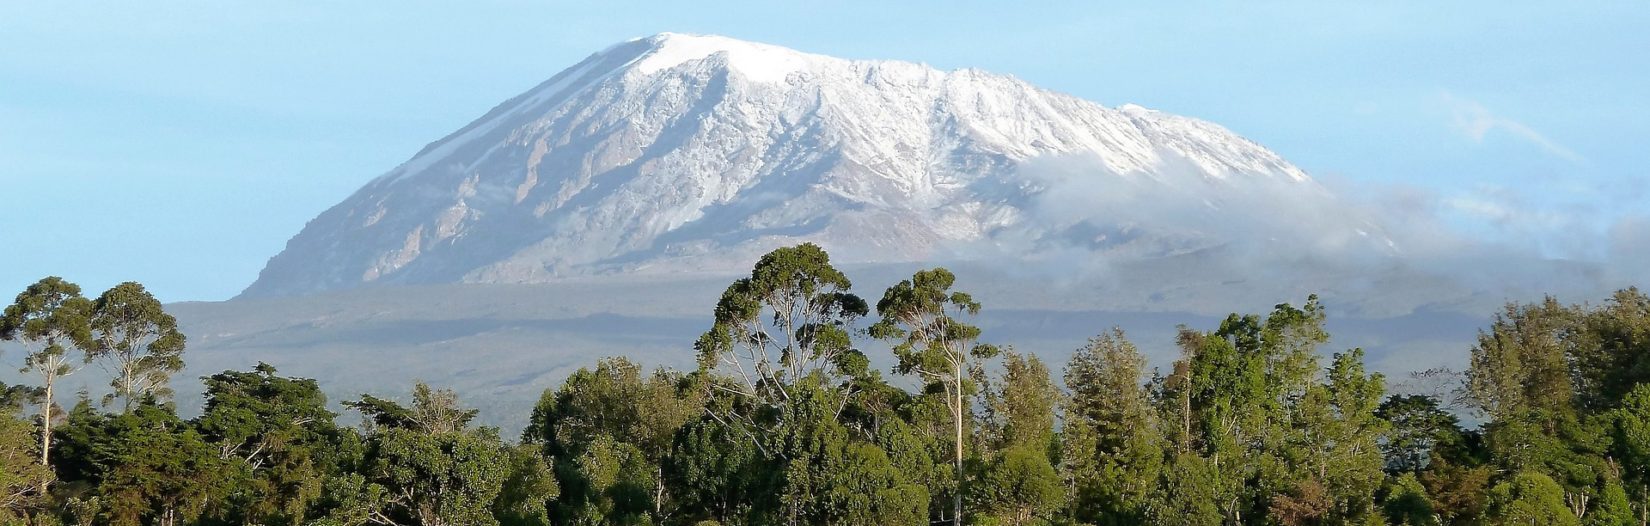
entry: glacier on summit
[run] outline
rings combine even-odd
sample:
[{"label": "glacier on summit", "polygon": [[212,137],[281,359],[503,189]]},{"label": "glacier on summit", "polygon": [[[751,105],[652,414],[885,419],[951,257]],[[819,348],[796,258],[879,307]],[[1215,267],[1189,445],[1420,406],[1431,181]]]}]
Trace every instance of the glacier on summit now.
[{"label": "glacier on summit", "polygon": [[[841,59],[723,37],[667,33],[610,46],[505,103],[423,150],[314,219],[266,267],[242,297],[290,296],[384,284],[536,283],[603,273],[733,272],[772,247],[806,240],[819,243],[844,262],[929,261],[1076,251],[1097,258],[1151,258],[1221,247],[1238,227],[1276,244],[1329,241],[1378,252],[1397,250],[1374,223],[1341,209],[1335,195],[1278,155],[1213,123],[1127,105],[1114,108],[1036,87],[1012,77],[970,69],[947,71],[909,62]],[[1232,221],[1239,207],[1268,220]]]}]

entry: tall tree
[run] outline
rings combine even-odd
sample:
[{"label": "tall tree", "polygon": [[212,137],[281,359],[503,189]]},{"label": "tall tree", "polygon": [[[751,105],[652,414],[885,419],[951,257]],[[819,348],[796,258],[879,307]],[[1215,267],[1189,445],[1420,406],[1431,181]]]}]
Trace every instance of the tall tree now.
[{"label": "tall tree", "polygon": [[[0,339],[19,341],[29,350],[22,372],[38,374],[43,391],[40,403],[41,427],[40,463],[48,466],[51,447],[55,388],[59,380],[77,371],[92,359],[84,352],[93,346],[90,318],[93,303],[81,295],[79,286],[54,276],[42,279],[26,288],[0,318]],[[79,361],[74,354],[75,350],[80,352]]]},{"label": "tall tree", "polygon": [[1267,316],[1230,314],[1213,333],[1183,330],[1179,340],[1185,355],[1162,385],[1161,399],[1177,426],[1170,426],[1170,437],[1180,450],[1205,456],[1207,473],[1214,475],[1211,489],[1227,522],[1241,523],[1264,520],[1278,496],[1295,499],[1287,508],[1301,516],[1298,504],[1313,502],[1325,482],[1308,480],[1314,448],[1305,446],[1318,442],[1304,435],[1308,419],[1330,420],[1325,388],[1317,382],[1320,373],[1317,348],[1329,339],[1323,328],[1324,310],[1314,295],[1300,308],[1280,303]]},{"label": "tall tree", "polygon": [[1017,447],[1026,447],[1047,457],[1052,453],[1055,445],[1055,408],[1063,397],[1054,383],[1047,367],[1034,355],[1016,353],[1010,350],[1003,354],[1001,378],[986,391],[987,428],[991,445],[997,452]]},{"label": "tall tree", "polygon": [[1064,405],[1064,427],[1062,433],[1061,471],[1070,495],[1073,518],[1080,522],[1101,525],[1123,525],[1144,523],[1152,492],[1156,490],[1166,444],[1161,433],[1159,419],[1144,383],[1146,360],[1119,328],[1094,338],[1074,353],[1066,368],[1064,381],[1071,394]]},{"label": "tall tree", "polygon": [[985,443],[990,445],[982,483],[974,489],[983,507],[998,519],[1010,524],[1021,525],[1052,520],[1056,509],[1063,501],[1064,494],[1053,461],[1058,451],[1055,435],[1055,409],[1062,395],[1051,378],[1048,368],[1034,355],[1024,355],[1008,350],[1003,354],[1001,378],[986,390]]},{"label": "tall tree", "polygon": [[1312,387],[1302,404],[1301,428],[1306,430],[1305,444],[1309,452],[1307,466],[1315,480],[1320,481],[1328,492],[1332,505],[1330,517],[1349,523],[1368,517],[1374,510],[1374,499],[1383,477],[1383,458],[1377,439],[1386,433],[1386,422],[1374,415],[1384,390],[1384,376],[1378,373],[1365,373],[1362,349],[1354,349],[1348,352],[1335,354],[1323,385]]},{"label": "tall tree", "polygon": [[707,406],[708,414],[744,432],[767,456],[778,453],[758,432],[785,427],[783,422],[758,422],[764,418],[785,415],[784,406],[795,402],[789,386],[807,376],[820,376],[822,385],[847,387],[842,376],[842,364],[858,362],[862,355],[853,348],[850,331],[854,321],[868,314],[867,302],[850,292],[851,281],[830,263],[828,254],[814,243],[777,249],[763,256],[754,266],[750,276],[736,281],[725,290],[715,309],[713,326],[694,343],[701,372],[719,371],[734,380],[705,382],[719,394],[740,399],[725,412],[714,411],[716,406]]},{"label": "tall tree", "polygon": [[1491,419],[1497,421],[1541,420],[1537,424],[1551,431],[1557,420],[1573,414],[1573,388],[1569,357],[1571,344],[1576,341],[1576,310],[1562,305],[1549,296],[1541,303],[1525,305],[1510,304],[1494,319],[1488,331],[1481,331],[1470,356],[1471,366],[1467,374],[1469,395],[1473,404]]},{"label": "tall tree", "polygon": [[126,281],[106,291],[95,300],[90,324],[96,341],[91,355],[105,362],[113,377],[110,384],[114,391],[104,399],[106,405],[116,398],[122,399],[123,411],[129,411],[135,401],[146,395],[153,395],[163,400],[172,395],[168,384],[172,375],[182,370],[185,337],[178,329],[176,319],[165,311],[160,302],[139,283]]},{"label": "tall tree", "polygon": [[980,329],[961,320],[965,316],[977,315],[982,305],[965,292],[951,290],[956,277],[943,267],[916,272],[913,277],[889,288],[876,306],[881,319],[869,329],[873,337],[894,342],[893,351],[898,360],[897,370],[903,374],[913,374],[944,392],[953,428],[953,464],[958,487],[953,496],[953,525],[963,525],[963,495],[966,491],[965,455],[971,419],[968,400],[977,388],[972,377],[978,361],[991,358],[999,352],[995,346],[979,343]]}]

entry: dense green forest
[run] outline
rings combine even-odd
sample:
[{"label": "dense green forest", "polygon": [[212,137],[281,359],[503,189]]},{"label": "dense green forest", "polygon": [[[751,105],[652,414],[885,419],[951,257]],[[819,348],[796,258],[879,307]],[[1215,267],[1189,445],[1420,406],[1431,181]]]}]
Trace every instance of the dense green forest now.
[{"label": "dense green forest", "polygon": [[[184,365],[185,338],[157,300],[136,283],[121,284],[93,299],[60,278],[46,278],[22,291],[0,319],[7,359],[21,362],[31,384],[0,388],[0,524],[147,525],[528,525],[551,524],[765,525],[1078,524],[1248,525],[1389,524],[1645,525],[1650,515],[1650,338],[1650,297],[1625,290],[1599,305],[1511,304],[1480,332],[1465,372],[1430,371],[1453,387],[1435,395],[1388,395],[1383,376],[1366,370],[1361,349],[1326,354],[1325,310],[1314,297],[1261,314],[1232,314],[1216,327],[1180,329],[1178,359],[1166,370],[1153,370],[1120,329],[1101,332],[1056,370],[969,325],[982,307],[943,269],[926,270],[888,288],[873,303],[851,292],[850,282],[817,246],[805,244],[768,253],[714,305],[714,323],[695,343],[697,370],[647,370],[623,358],[605,359],[544,393],[520,439],[480,426],[454,392],[414,385],[410,405],[365,395],[341,403],[363,423],[345,426],[314,380],[285,377],[269,365],[206,376],[203,414],[186,420],[175,412],[168,385]],[[107,375],[110,395],[58,408],[55,390],[68,375]]]}]

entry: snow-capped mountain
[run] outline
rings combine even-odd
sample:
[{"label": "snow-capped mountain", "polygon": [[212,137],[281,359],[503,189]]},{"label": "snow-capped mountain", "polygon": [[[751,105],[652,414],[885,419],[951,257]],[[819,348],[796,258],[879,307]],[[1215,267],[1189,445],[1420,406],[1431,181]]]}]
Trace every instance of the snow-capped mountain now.
[{"label": "snow-capped mountain", "polygon": [[1215,124],[1129,105],[1113,108],[1035,87],[1015,78],[969,69],[945,72],[918,63],[840,59],[716,36],[663,34],[619,44],[591,56],[426,148],[310,222],[267,266],[243,296],[281,296],[381,284],[476,282],[520,283],[612,272],[672,272],[747,268],[756,253],[805,239],[824,244],[841,261],[916,261],[1009,253],[1029,257],[1076,248],[1099,256],[1146,257],[1196,250],[1225,243],[1234,224],[1277,243],[1385,244],[1376,227],[1336,210],[1335,197],[1282,157]]}]

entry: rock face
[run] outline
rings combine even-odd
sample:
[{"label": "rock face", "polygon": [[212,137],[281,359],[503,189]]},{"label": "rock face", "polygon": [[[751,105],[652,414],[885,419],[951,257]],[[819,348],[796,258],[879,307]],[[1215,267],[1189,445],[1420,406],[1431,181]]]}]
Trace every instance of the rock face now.
[{"label": "rock face", "polygon": [[[1335,197],[1278,155],[1215,124],[1127,105],[1111,108],[978,70],[943,71],[907,62],[846,60],[720,37],[662,34],[602,50],[426,148],[310,222],[267,266],[243,297],[288,296],[382,284],[529,283],[615,272],[725,271],[747,266],[758,252],[800,240],[820,242],[839,260],[871,262],[964,258],[994,250],[1023,254],[1074,248],[1105,255],[1146,256],[1183,252],[1220,244],[1222,234],[1197,228],[1198,221],[1161,225],[1132,215],[1143,206],[1182,208],[1187,215],[1218,223],[1235,193],[1331,203]],[[1334,228],[1369,238],[1369,229],[1350,221]]]}]

